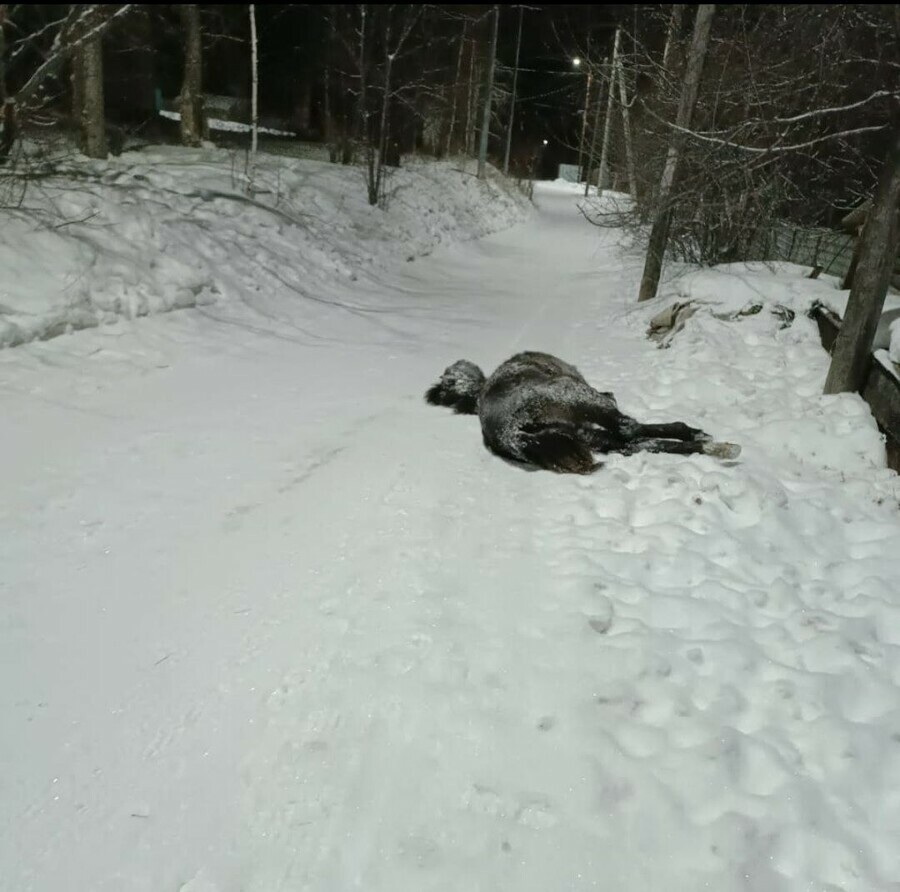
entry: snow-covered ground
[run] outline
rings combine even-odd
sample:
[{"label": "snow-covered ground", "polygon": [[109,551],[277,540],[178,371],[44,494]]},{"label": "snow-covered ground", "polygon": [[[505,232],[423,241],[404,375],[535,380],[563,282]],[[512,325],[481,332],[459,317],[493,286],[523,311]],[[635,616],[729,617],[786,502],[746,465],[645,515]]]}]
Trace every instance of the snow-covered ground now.
[{"label": "snow-covered ground", "polygon": [[427,254],[437,245],[478,236],[521,220],[528,202],[517,192],[504,187],[498,175],[479,182],[470,161],[468,170],[460,169],[460,162],[412,163],[388,174],[386,210],[368,206],[362,170],[315,161],[261,154],[249,165],[246,153],[215,149],[161,148],[128,153],[106,162],[76,161],[59,165],[59,175],[39,179],[27,190],[22,211],[4,211],[0,244],[0,348],[116,320],[224,301],[246,304],[265,315],[294,300],[343,299],[356,281],[368,278],[372,269]]},{"label": "snow-covered ground", "polygon": [[[125,244],[119,257],[102,255],[84,272],[88,294],[113,294],[109,270],[203,283],[216,302],[192,310],[111,324],[0,352],[3,486],[0,495],[0,888],[17,892],[254,892],[615,890],[619,892],[886,892],[900,889],[900,489],[866,405],[855,396],[820,396],[827,360],[803,308],[834,293],[834,281],[807,281],[801,268],[741,268],[692,274],[670,282],[650,306],[634,303],[641,261],[579,215],[573,188],[539,186],[530,219],[483,239],[443,246],[410,264],[404,259],[435,243],[424,222],[401,249],[388,231],[376,250],[378,212],[335,207],[331,192],[305,191],[309,219],[332,222],[307,234],[250,204],[204,197],[207,161],[194,172],[172,152],[179,175],[122,165],[128,182],[143,174],[142,208],[160,194],[159,225],[123,205],[112,223]],[[465,356],[489,368],[524,348],[556,352],[643,421],[681,419],[745,447],[739,462],[666,455],[614,457],[588,479],[522,471],[485,452],[476,420],[426,406],[421,395],[448,363]],[[694,316],[664,351],[643,336],[650,317],[685,293],[719,304]],[[482,203],[458,237],[511,222],[516,208]],[[745,306],[751,291],[764,310],[728,321],[718,316]],[[789,328],[767,308],[776,302],[798,310]],[[407,199],[423,220],[427,209],[411,183]],[[50,276],[55,265],[35,260],[30,275]]]}]

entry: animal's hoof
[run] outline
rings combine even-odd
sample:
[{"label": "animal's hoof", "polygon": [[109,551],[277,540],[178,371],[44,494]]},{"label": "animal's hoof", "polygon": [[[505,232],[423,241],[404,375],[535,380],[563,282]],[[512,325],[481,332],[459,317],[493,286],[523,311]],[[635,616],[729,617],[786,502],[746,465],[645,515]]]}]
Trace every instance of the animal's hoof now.
[{"label": "animal's hoof", "polygon": [[703,447],[703,453],[720,459],[731,460],[738,458],[741,453],[741,447],[736,444],[724,442],[706,442]]}]

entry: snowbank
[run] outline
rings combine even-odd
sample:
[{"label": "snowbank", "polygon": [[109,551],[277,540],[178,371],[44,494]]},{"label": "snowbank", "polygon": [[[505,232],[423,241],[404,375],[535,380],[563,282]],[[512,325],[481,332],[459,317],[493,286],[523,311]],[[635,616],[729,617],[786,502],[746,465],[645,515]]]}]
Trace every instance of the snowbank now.
[{"label": "snowbank", "polygon": [[228,282],[258,283],[265,273],[281,270],[281,285],[268,276],[267,288],[281,288],[294,302],[298,297],[325,298],[341,283],[356,280],[372,268],[427,254],[437,245],[467,240],[513,225],[527,215],[528,201],[493,172],[486,182],[460,170],[457,162],[410,162],[389,177],[387,209],[369,207],[361,169],[263,154],[247,169],[246,154],[211,148],[194,150],[161,147],[100,162],[70,163],[60,175],[32,186],[26,197],[26,208],[4,212],[0,260],[0,348],[125,318],[211,303],[243,290],[228,287]]},{"label": "snowbank", "polygon": [[789,467],[808,466],[846,478],[866,476],[885,465],[885,444],[866,403],[855,394],[821,395],[829,360],[807,311],[818,301],[843,312],[848,293],[837,290],[837,280],[827,276],[811,281],[808,268],[789,263],[741,263],[688,271],[662,286],[658,297],[640,310],[640,318],[646,321],[675,300],[698,308],[670,341],[664,364],[688,367],[695,377],[686,378],[683,385],[696,401],[725,421],[727,439],[756,445],[773,460]]}]

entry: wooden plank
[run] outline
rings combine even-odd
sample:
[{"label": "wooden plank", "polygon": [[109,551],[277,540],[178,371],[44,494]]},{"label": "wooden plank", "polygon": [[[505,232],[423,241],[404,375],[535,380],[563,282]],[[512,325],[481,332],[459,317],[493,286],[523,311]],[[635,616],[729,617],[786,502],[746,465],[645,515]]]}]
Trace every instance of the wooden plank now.
[{"label": "wooden plank", "polygon": [[840,329],[841,321],[839,316],[822,304],[816,304],[811,311],[813,317],[817,324],[822,345],[830,354]]}]

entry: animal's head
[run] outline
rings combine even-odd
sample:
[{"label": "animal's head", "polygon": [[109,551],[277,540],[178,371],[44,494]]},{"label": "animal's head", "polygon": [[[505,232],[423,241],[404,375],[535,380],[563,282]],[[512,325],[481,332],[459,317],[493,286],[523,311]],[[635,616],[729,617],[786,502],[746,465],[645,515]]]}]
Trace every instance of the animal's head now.
[{"label": "animal's head", "polygon": [[478,366],[467,360],[459,360],[446,369],[438,382],[426,392],[425,398],[430,404],[452,407],[459,414],[476,414],[478,410],[478,400],[486,381],[484,374]]}]

